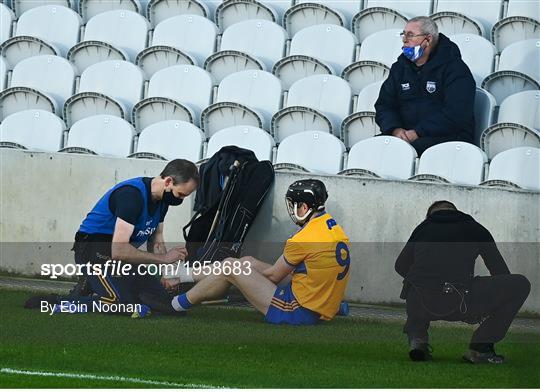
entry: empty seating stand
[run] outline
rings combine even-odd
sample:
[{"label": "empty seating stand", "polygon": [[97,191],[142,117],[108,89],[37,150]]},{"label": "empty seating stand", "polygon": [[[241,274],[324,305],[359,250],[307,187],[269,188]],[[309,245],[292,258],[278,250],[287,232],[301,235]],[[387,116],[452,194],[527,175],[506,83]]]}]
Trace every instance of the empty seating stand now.
[{"label": "empty seating stand", "polygon": [[137,151],[129,157],[136,158],[170,160],[180,158],[196,162],[201,159],[202,149],[203,143],[205,139],[203,132],[197,127],[191,123],[173,120],[168,120],[149,125],[139,135],[137,146]]},{"label": "empty seating stand", "polygon": [[414,172],[417,154],[414,148],[408,143],[396,137],[390,136],[371,137],[370,138],[360,141],[353,146],[350,151],[348,157],[346,170],[338,173],[344,175],[352,175],[373,178],[381,178],[401,180],[407,180]]},{"label": "empty seating stand", "polygon": [[411,178],[411,180],[432,182],[449,183],[473,186],[479,185],[483,179],[487,155],[478,147],[466,142],[447,142],[432,146],[425,151],[420,158],[417,174]]},{"label": "empty seating stand", "polygon": [[339,137],[341,123],[349,114],[352,95],[351,89],[347,82],[335,75],[313,75],[295,82],[289,91],[286,104],[283,109],[276,113],[272,119],[272,134],[278,143],[290,135],[303,131],[314,130],[332,133]]},{"label": "empty seating stand", "polygon": [[146,98],[136,104],[133,109],[133,123],[138,132],[154,123],[166,120],[172,120],[183,121],[199,125],[199,121],[202,110],[211,104],[213,82],[210,74],[198,67],[190,65],[179,65],[165,68],[155,73],[149,81]]},{"label": "empty seating stand", "polygon": [[239,22],[227,28],[222,37],[220,51],[208,57],[204,64],[204,68],[213,75],[216,82],[220,83],[224,78],[232,73],[250,69],[271,71],[275,63],[284,56],[285,46],[288,36],[286,31],[280,26],[273,22],[260,19],[252,19]]},{"label": "empty seating stand", "polygon": [[247,70],[231,74],[224,78],[219,86],[216,101],[201,113],[201,127],[208,138],[219,130],[237,125],[249,125],[267,130],[269,130],[272,117],[279,109],[281,101],[282,90],[280,81],[273,75],[265,71]]},{"label": "empty seating stand", "polygon": [[345,148],[344,144],[334,136],[325,132],[309,131],[305,131],[288,136],[278,146],[275,168],[277,170],[287,170],[325,174],[336,174],[341,170]]},{"label": "empty seating stand", "polygon": [[3,43],[0,48],[2,55],[6,60],[11,69],[20,61],[26,58],[39,55],[55,55],[66,57],[69,49],[78,42],[81,23],[81,19],[79,15],[69,8],[57,5],[46,5],[34,8],[27,11],[19,18],[14,36]]},{"label": "empty seating stand", "polygon": [[133,64],[125,61],[119,61],[109,60],[92,65],[83,72],[80,78],[78,92],[67,100],[64,106],[64,119],[69,127],[83,118],[99,114],[105,114],[109,116],[116,116],[129,120],[131,116],[133,106],[141,99],[144,78],[141,70]]},{"label": "empty seating stand", "polygon": [[341,138],[347,146],[352,146],[362,140],[373,137],[381,132],[375,121],[375,103],[378,98],[383,81],[379,81],[368,85],[360,91],[355,104],[354,109],[352,114],[345,118],[341,124]]},{"label": "empty seating stand", "polygon": [[87,117],[78,121],[70,128],[66,147],[60,150],[61,152],[72,153],[98,155],[113,157],[126,157],[131,153],[132,143],[134,135],[134,129],[128,122],[118,117],[106,115],[94,115],[96,116]]},{"label": "empty seating stand", "polygon": [[485,78],[482,83],[482,87],[491,93],[496,98],[498,105],[507,97],[518,92],[528,90],[540,90],[540,39],[528,39],[530,40],[519,41],[507,46],[502,52],[500,56],[498,70]]},{"label": "empty seating stand", "polygon": [[273,139],[265,130],[251,126],[245,126],[241,125],[223,129],[215,133],[210,139],[207,147],[206,158],[210,158],[224,146],[233,145],[253,151],[258,160],[267,160],[272,161],[273,150],[276,144]]},{"label": "empty seating stand", "polygon": [[41,109],[60,115],[62,106],[66,100],[73,92],[75,76],[75,70],[71,63],[65,59],[57,56],[44,55],[31,57],[21,61],[15,67],[12,73],[10,87],[0,93],[0,121],[12,113],[28,109]]},{"label": "empty seating stand", "polygon": [[137,13],[141,13],[141,5],[138,0],[79,0],[79,12],[83,19],[84,23],[88,22],[91,18],[97,14],[113,10],[128,10]]},{"label": "empty seating stand", "polygon": [[499,109],[498,119],[497,123],[485,129],[481,135],[480,144],[482,148],[488,155],[490,159],[502,151],[516,147],[526,146],[535,147],[540,147],[540,90],[531,90],[517,93],[506,98],[502,103]]},{"label": "empty seating stand", "polygon": [[203,17],[196,15],[177,15],[163,21],[156,26],[153,32],[151,45],[143,50],[137,55],[136,63],[144,72],[148,79],[156,72],[166,67],[183,64],[203,66],[205,59],[215,51],[216,39],[218,32],[217,26],[209,20]]},{"label": "empty seating stand", "polygon": [[147,20],[139,14],[128,10],[113,10],[97,14],[88,21],[85,28],[83,41],[71,48],[68,53],[68,59],[74,63],[79,71],[82,72],[88,67],[101,61],[112,60],[124,60],[134,62],[138,53],[142,51],[146,46],[148,30],[150,26]]},{"label": "empty seating stand", "polygon": [[341,75],[343,69],[354,61],[355,51],[357,42],[355,37],[351,32],[344,28],[336,25],[326,24],[319,24],[314,26],[306,27],[300,31],[292,38],[289,55],[277,62],[273,69],[273,73],[282,80],[284,88],[287,90],[293,83],[302,78],[316,74],[330,74]]},{"label": "empty seating stand", "polygon": [[65,125],[61,119],[52,113],[47,111],[37,109],[35,110],[24,110],[10,115],[0,123],[0,147],[9,148],[15,148],[31,150],[55,152],[62,148]]},{"label": "empty seating stand", "polygon": [[489,186],[509,188],[520,188],[537,192],[540,192],[540,148],[528,147],[519,147],[500,152],[492,160],[490,164],[488,178],[482,185]]}]

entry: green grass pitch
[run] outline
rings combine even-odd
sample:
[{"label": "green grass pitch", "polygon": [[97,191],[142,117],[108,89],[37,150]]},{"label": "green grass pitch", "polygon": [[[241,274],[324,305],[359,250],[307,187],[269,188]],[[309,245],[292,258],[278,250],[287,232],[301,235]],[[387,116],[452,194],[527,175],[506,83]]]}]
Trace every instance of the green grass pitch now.
[{"label": "green grass pitch", "polygon": [[464,388],[540,388],[540,335],[513,332],[496,348],[508,358],[504,365],[472,365],[462,362],[461,356],[466,348],[471,331],[467,328],[432,327],[431,334],[435,360],[429,363],[413,363],[409,361],[401,323],[362,320],[357,318],[337,318],[331,322],[314,327],[269,326],[256,311],[228,308],[198,307],[186,317],[158,316],[142,319],[92,314],[51,316],[37,311],[23,309],[22,305],[30,293],[0,290],[0,368],[44,372],[96,375],[100,377],[124,377],[123,381],[104,379],[83,379],[0,372],[0,387],[149,387],[128,378],[134,378],[195,386],[251,387],[282,388],[335,387]]}]

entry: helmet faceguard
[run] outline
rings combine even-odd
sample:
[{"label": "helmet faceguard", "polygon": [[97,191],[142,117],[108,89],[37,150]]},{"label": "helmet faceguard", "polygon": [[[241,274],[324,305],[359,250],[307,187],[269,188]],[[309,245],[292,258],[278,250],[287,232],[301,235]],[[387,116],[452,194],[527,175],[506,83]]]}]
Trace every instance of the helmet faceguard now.
[{"label": "helmet faceguard", "polygon": [[[302,226],[308,221],[315,212],[324,211],[324,204],[328,196],[325,186],[320,180],[310,179],[296,181],[289,186],[286,195],[286,204],[289,215],[295,224]],[[298,209],[301,203],[306,203],[308,210],[304,215],[300,216],[298,213]]]}]

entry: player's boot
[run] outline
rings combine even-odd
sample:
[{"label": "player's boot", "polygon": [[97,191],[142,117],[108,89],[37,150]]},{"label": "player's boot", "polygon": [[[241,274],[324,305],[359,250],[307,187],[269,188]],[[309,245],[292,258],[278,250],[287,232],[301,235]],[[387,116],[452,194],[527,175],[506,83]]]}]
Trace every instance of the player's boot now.
[{"label": "player's boot", "polygon": [[410,340],[409,346],[410,346],[409,356],[412,361],[427,361],[432,360],[432,349],[430,345],[426,341],[414,338]]},{"label": "player's boot", "polygon": [[502,364],[504,361],[504,356],[496,354],[495,351],[481,352],[475,350],[469,349],[462,357],[465,361],[474,364],[483,364],[481,363],[490,364]]}]

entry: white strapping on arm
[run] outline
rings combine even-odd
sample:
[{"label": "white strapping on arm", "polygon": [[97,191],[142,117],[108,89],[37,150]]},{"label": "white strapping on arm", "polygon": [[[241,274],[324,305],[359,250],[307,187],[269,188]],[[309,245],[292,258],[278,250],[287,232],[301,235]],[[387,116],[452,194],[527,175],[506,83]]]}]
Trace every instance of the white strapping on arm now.
[{"label": "white strapping on arm", "polygon": [[173,268],[166,268],[163,274],[163,278],[168,279],[179,279],[181,283],[185,283],[194,282],[194,281],[191,269],[186,267],[184,262],[181,261],[176,264],[169,265]]}]

